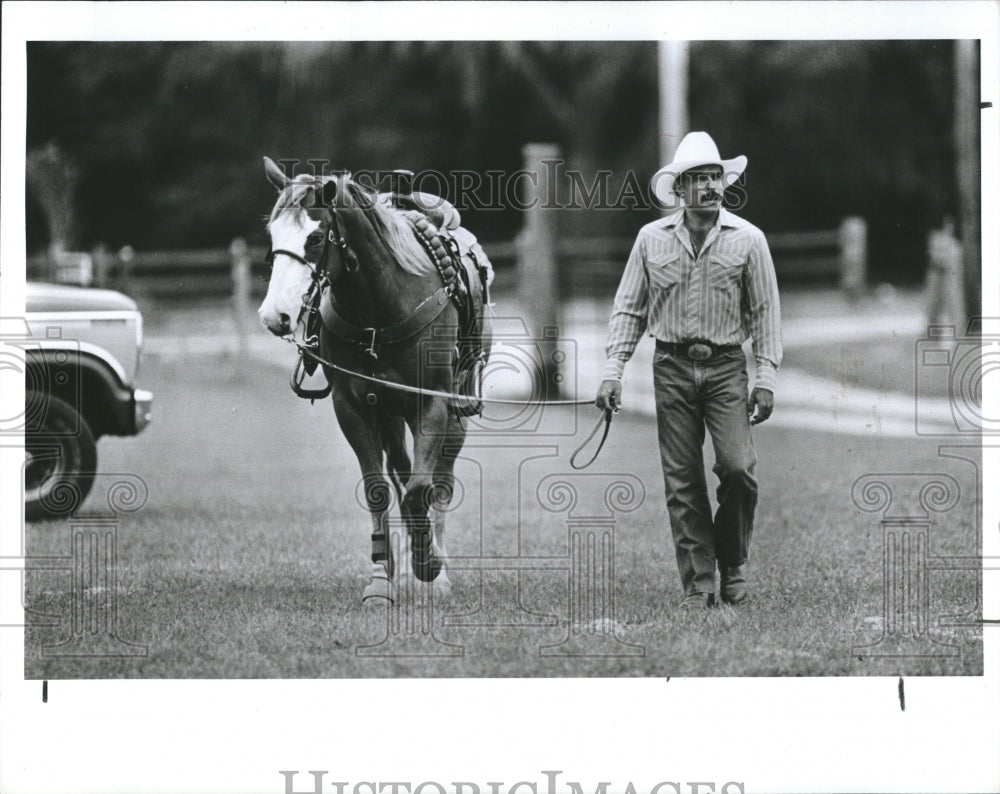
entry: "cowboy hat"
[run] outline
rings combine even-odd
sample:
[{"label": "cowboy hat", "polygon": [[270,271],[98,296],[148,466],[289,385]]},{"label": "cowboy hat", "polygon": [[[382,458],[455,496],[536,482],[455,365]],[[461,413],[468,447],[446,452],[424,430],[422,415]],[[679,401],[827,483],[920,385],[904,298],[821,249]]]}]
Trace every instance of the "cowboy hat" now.
[{"label": "cowboy hat", "polygon": [[728,160],[723,160],[714,141],[708,133],[701,131],[687,133],[679,144],[674,155],[674,161],[657,171],[653,176],[650,183],[655,196],[665,205],[671,205],[677,200],[673,192],[675,179],[685,171],[696,166],[717,165],[723,169],[723,188],[731,186],[745,170],[748,161],[746,156],[742,155]]}]

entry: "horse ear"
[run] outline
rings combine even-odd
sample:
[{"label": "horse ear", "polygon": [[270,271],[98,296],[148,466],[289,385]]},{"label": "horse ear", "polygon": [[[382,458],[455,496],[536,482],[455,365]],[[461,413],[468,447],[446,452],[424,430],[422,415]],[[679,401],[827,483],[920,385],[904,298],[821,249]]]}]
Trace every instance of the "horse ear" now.
[{"label": "horse ear", "polygon": [[271,158],[264,156],[263,159],[266,174],[269,180],[280,190],[285,188],[291,180],[287,176]]},{"label": "horse ear", "polygon": [[331,206],[336,201],[338,194],[338,181],[336,177],[333,177],[324,182],[321,193],[321,201],[324,206]]}]

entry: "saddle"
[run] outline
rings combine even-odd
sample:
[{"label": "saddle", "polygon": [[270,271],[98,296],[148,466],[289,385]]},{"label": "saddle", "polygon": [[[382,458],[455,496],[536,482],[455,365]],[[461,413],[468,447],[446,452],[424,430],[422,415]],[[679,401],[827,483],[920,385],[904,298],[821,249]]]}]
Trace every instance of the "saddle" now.
[{"label": "saddle", "polygon": [[[441,278],[443,286],[438,292],[438,301],[427,300],[416,313],[398,326],[380,330],[380,339],[406,338],[440,313],[434,306],[449,298],[458,310],[459,324],[453,359],[452,393],[463,396],[450,399],[450,409],[458,416],[479,415],[482,411],[482,378],[491,345],[491,333],[484,309],[490,305],[489,289],[494,277],[492,265],[473,234],[462,227],[459,211],[448,201],[430,194],[409,192],[404,194],[380,194],[379,199],[395,206],[408,221],[417,239],[430,256]],[[338,329],[338,315],[325,300],[307,319],[306,338],[318,338],[321,325]],[[301,358],[293,376],[293,389],[301,396],[313,399],[324,394],[301,387],[300,367],[311,376],[319,364],[314,360]],[[338,335],[370,344],[369,351],[375,356],[375,335],[370,340],[354,339],[357,329],[340,319]]]},{"label": "saddle", "polygon": [[461,226],[460,214],[454,206],[442,198],[421,193],[392,197],[410,223],[417,238],[431,257],[459,314],[458,338],[454,359],[453,391],[466,399],[452,399],[450,407],[457,416],[479,415],[482,411],[482,375],[489,353],[491,335],[484,309],[491,304],[489,292],[494,276],[492,265],[473,234]]}]

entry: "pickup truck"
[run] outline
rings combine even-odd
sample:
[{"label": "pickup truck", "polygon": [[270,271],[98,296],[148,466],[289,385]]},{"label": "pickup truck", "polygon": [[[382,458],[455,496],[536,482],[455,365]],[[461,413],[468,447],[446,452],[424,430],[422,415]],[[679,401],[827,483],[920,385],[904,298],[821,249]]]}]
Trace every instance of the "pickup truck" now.
[{"label": "pickup truck", "polygon": [[143,335],[142,315],[134,301],[117,291],[28,282],[26,286],[25,391],[25,437],[24,502],[27,521],[64,516],[73,513],[90,493],[97,470],[97,440],[104,435],[131,436],[140,433],[150,421],[153,394],[135,387],[142,349]]}]

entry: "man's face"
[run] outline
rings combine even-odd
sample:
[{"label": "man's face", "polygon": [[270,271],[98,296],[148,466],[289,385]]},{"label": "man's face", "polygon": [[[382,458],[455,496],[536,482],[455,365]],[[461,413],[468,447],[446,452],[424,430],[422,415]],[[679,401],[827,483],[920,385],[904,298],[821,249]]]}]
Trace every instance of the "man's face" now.
[{"label": "man's face", "polygon": [[723,173],[721,166],[715,165],[704,165],[685,170],[677,179],[674,187],[688,209],[696,209],[717,210],[721,205],[723,194],[723,185],[722,181]]}]

